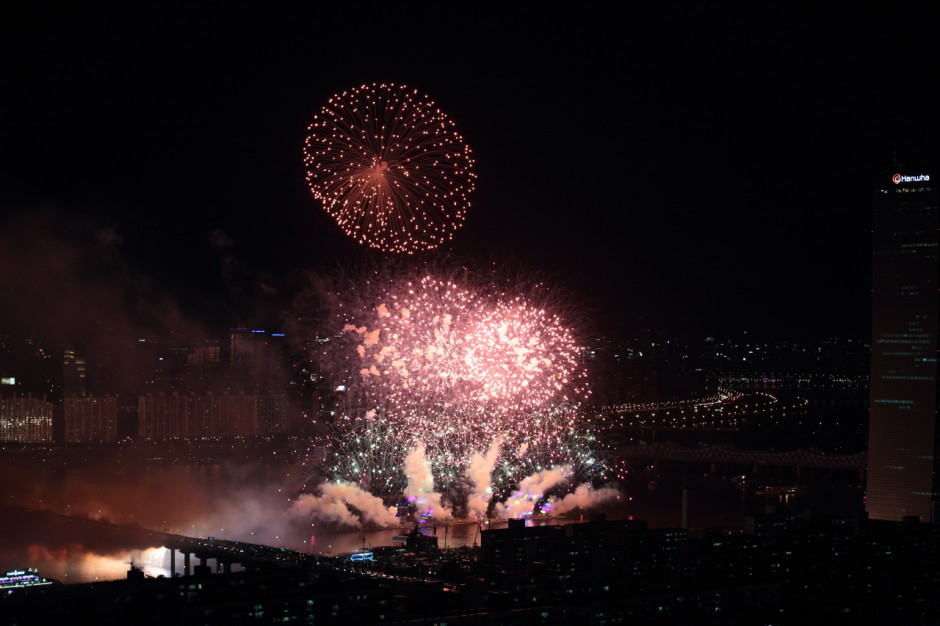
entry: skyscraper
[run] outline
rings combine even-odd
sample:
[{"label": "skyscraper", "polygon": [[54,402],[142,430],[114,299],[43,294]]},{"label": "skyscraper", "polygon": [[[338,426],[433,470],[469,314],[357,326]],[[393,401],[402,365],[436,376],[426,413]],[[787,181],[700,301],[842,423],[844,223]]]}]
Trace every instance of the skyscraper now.
[{"label": "skyscraper", "polygon": [[19,396],[15,394],[10,397],[0,397],[0,441],[11,441],[27,443],[47,443],[53,440],[53,403],[47,401],[46,396],[34,397],[30,394]]},{"label": "skyscraper", "polygon": [[86,364],[84,356],[74,350],[65,350],[63,362],[63,393],[65,398],[78,397],[84,397],[86,394]]},{"label": "skyscraper", "polygon": [[899,520],[905,516],[917,515],[924,522],[940,522],[940,497],[936,473],[938,466],[938,313],[938,229],[940,222],[936,176],[924,173],[906,174],[886,173],[876,186],[873,213],[872,316],[869,445],[866,509],[872,519]]}]

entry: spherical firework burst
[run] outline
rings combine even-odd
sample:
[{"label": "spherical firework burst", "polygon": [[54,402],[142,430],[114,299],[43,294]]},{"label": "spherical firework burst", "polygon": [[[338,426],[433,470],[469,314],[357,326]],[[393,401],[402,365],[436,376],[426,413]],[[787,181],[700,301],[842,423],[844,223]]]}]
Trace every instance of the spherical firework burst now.
[{"label": "spherical firework burst", "polygon": [[430,404],[449,404],[458,398],[466,378],[461,359],[463,352],[461,324],[479,306],[476,295],[451,282],[427,276],[416,281],[406,280],[391,285],[372,302],[370,314],[360,318],[362,325],[346,324],[342,330],[359,340],[355,348],[360,360],[359,374],[372,395],[398,407],[426,408]]},{"label": "spherical firework burst", "polygon": [[569,383],[576,374],[578,350],[570,331],[561,321],[559,317],[533,305],[520,296],[510,299],[501,299],[479,308],[472,319],[467,320],[467,332],[462,338],[462,357],[468,378],[476,383],[479,401],[495,401],[500,403],[505,414],[532,410],[555,403],[568,401]]},{"label": "spherical firework burst", "polygon": [[347,234],[359,242],[382,251],[408,254],[437,247],[450,239],[463,222],[476,179],[471,152],[452,122],[428,97],[402,85],[372,84],[350,89],[332,97],[310,124],[304,150],[307,181],[313,194]]},{"label": "spherical firework burst", "polygon": [[390,285],[373,301],[370,313],[345,323],[342,330],[354,339],[358,364],[359,385],[373,402],[380,401],[391,418],[407,421],[407,432],[426,440],[453,430],[476,442],[475,432],[492,441],[510,421],[547,407],[576,400],[581,375],[576,342],[559,318],[519,297],[508,298],[500,294],[460,286],[452,281],[425,275],[421,280],[401,280]]}]

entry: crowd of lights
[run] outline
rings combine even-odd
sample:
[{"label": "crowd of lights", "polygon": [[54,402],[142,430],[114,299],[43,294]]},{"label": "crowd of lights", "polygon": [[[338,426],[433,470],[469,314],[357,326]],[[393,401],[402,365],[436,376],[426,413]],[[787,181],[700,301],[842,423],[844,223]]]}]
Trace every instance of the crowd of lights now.
[{"label": "crowd of lights", "polygon": [[672,404],[668,403],[635,405],[635,411],[628,413],[624,412],[597,415],[594,421],[599,433],[606,438],[612,433],[625,428],[633,429],[738,429],[750,420],[780,419],[800,415],[810,403],[806,398],[795,398],[784,403],[775,395],[765,392],[746,394],[726,390],[718,394],[724,399],[720,402]]},{"label": "crowd of lights", "polygon": [[719,384],[740,389],[778,388],[787,387],[822,389],[834,389],[863,388],[868,385],[868,375],[829,374],[811,373],[767,373],[751,375],[738,374],[722,376],[719,380]]},{"label": "crowd of lights", "polygon": [[360,243],[382,251],[409,254],[435,248],[448,241],[463,223],[476,177],[471,151],[449,117],[438,109],[429,97],[403,85],[371,84],[349,89],[331,97],[309,126],[304,151],[307,182],[313,194],[346,233]]},{"label": "crowd of lights", "polygon": [[611,414],[623,414],[673,409],[698,408],[720,405],[736,399],[740,394],[730,389],[720,388],[718,392],[708,397],[685,400],[673,400],[662,402],[625,403],[601,407],[601,412]]}]

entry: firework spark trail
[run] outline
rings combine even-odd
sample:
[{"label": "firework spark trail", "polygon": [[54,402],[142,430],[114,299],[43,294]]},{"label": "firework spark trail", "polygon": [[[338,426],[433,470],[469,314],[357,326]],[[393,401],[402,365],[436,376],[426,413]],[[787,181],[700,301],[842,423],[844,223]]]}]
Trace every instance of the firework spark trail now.
[{"label": "firework spark trail", "polygon": [[519,430],[508,434],[507,439],[510,443],[495,468],[493,483],[504,496],[508,491],[507,487],[515,486],[527,476],[557,465],[567,465],[571,470],[571,481],[577,483],[599,479],[606,479],[607,464],[595,436],[579,422],[577,409],[570,406],[560,406],[547,411],[533,414],[514,422]]},{"label": "firework spark trail", "polygon": [[307,169],[307,182],[313,194],[347,234],[361,243],[383,251],[409,254],[437,247],[452,238],[455,231],[463,224],[476,177],[471,151],[455,128],[455,124],[425,95],[403,85],[372,84],[346,90],[331,97],[310,125],[304,148],[304,163]]},{"label": "firework spark trail", "polygon": [[402,461],[407,447],[389,422],[371,410],[361,417],[341,416],[338,422],[330,426],[327,431],[318,441],[321,449],[329,451],[323,462],[315,463],[317,471],[334,481],[352,484],[379,497],[389,497],[402,492],[406,480],[402,470]]}]

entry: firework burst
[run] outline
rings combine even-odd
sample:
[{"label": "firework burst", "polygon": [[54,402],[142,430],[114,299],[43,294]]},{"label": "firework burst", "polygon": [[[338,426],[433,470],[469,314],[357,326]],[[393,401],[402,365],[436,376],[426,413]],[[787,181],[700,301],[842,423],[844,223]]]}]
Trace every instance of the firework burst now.
[{"label": "firework burst", "polygon": [[383,251],[408,254],[435,248],[448,241],[463,223],[476,177],[471,151],[455,128],[455,124],[425,95],[399,84],[371,84],[347,90],[333,96],[310,124],[304,150],[308,184],[313,194],[347,234],[361,243]]},{"label": "firework burst", "polygon": [[509,495],[512,487],[531,474],[565,465],[567,481],[588,481],[603,475],[604,462],[592,449],[593,439],[580,425],[577,408],[588,394],[578,343],[549,298],[537,289],[515,289],[510,297],[491,280],[468,280],[467,275],[429,270],[419,272],[396,270],[372,273],[334,289],[333,315],[327,317],[331,340],[317,344],[323,348],[314,355],[320,369],[345,388],[347,413],[359,411],[366,417],[351,419],[345,412],[333,426],[324,476],[385,496],[402,489],[403,482],[412,478],[401,473],[407,458],[417,450],[433,475],[434,487],[454,510],[480,516],[485,497]]},{"label": "firework burst", "polygon": [[[341,330],[353,344],[344,346],[347,357],[354,348],[360,387],[371,398],[381,401],[398,415],[444,411],[459,418],[476,412],[508,419],[531,415],[534,410],[581,401],[584,390],[578,347],[569,329],[554,315],[520,297],[509,298],[498,292],[472,289],[428,274],[419,279],[396,282],[376,295],[366,313],[344,323]],[[499,432],[490,432],[490,439]]]},{"label": "firework burst", "polygon": [[315,464],[319,474],[327,476],[331,481],[349,484],[382,498],[389,498],[403,491],[407,480],[402,468],[402,462],[408,450],[406,444],[387,420],[370,411],[360,416],[341,415],[337,422],[328,426],[326,433],[317,440],[318,449],[330,451]]}]

